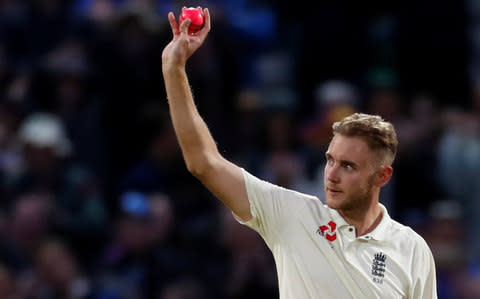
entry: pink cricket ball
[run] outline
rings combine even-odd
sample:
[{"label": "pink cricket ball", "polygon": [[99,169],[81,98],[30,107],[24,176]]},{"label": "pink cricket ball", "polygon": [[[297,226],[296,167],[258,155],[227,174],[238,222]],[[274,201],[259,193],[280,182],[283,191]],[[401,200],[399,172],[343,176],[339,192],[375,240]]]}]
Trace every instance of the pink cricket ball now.
[{"label": "pink cricket ball", "polygon": [[190,34],[198,32],[199,30],[203,28],[204,24],[204,14],[201,8],[195,8],[191,7],[183,10],[179,17],[180,23],[180,24],[186,19],[190,19],[191,23],[188,29],[188,33]]}]

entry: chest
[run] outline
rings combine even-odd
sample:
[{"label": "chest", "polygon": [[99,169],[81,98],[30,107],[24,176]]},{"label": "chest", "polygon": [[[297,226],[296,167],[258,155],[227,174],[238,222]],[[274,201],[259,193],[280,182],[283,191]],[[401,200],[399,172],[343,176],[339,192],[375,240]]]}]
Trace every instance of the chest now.
[{"label": "chest", "polygon": [[[356,238],[353,231],[349,231],[349,227],[338,228],[332,220],[323,224],[303,218],[295,229],[290,230],[289,236],[290,244],[296,244],[291,253],[298,259],[302,261],[311,280],[323,284],[329,276],[339,275],[330,265],[329,258],[338,258],[345,269],[368,298],[407,298],[409,290],[409,269],[408,258],[405,258],[405,252],[398,252],[394,245],[388,243],[370,239]],[[325,254],[324,250],[331,250],[330,254]]]}]

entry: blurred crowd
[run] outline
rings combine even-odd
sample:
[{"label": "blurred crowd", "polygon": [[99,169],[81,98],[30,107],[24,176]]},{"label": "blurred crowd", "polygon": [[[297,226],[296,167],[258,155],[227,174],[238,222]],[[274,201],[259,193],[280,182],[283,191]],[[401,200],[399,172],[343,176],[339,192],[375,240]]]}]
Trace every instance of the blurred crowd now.
[{"label": "blurred crowd", "polygon": [[[480,298],[480,78],[469,77],[467,26],[462,1],[443,4],[426,0],[404,3],[398,7],[384,3],[373,9],[340,1],[324,1],[314,8],[306,2],[268,1],[236,0],[232,1],[88,0],[0,0],[0,299],[54,298],[129,299],[278,298],[276,271],[271,253],[257,234],[237,223],[230,214],[186,169],[170,122],[161,69],[161,52],[172,36],[165,15],[170,11],[179,12],[182,6],[210,7],[213,28],[204,46],[189,60],[188,73],[198,107],[224,156],[267,181],[323,198],[324,153],[331,137],[331,123],[355,111],[379,114],[396,126],[400,145],[392,181],[382,191],[381,200],[394,219],[411,226],[426,239],[436,259],[439,298]],[[449,29],[444,31],[444,18],[448,18]]]}]

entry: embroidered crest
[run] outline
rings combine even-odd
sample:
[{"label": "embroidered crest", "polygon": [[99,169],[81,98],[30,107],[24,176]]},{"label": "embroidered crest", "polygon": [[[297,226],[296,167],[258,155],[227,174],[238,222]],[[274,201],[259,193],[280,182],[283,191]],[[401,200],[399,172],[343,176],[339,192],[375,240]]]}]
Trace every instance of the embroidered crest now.
[{"label": "embroidered crest", "polygon": [[372,270],[371,272],[373,276],[373,281],[377,283],[382,284],[383,283],[383,279],[385,275],[386,261],[387,257],[383,252],[379,252],[374,255],[374,258],[372,264]]}]

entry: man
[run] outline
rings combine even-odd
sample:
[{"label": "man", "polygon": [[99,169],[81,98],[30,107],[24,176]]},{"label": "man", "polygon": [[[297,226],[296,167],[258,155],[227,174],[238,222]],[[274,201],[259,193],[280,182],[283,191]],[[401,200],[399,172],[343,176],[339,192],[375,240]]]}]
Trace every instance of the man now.
[{"label": "man", "polygon": [[377,116],[354,114],[333,125],[334,136],[326,153],[325,182],[326,205],[322,204],[317,198],[282,188],[260,180],[222,157],[207,127],[195,107],[185,70],[186,61],[203,43],[210,29],[210,17],[208,9],[204,9],[205,27],[194,35],[186,33],[191,20],[178,24],[172,12],[168,16],[174,37],[162,53],[164,79],[173,123],[188,170],[194,175],[232,211],[237,220],[259,232],[274,255],[277,268],[281,298],[437,298],[434,263],[431,252],[423,239],[411,229],[392,220],[379,200],[380,188],[388,182],[393,173],[392,164],[396,153],[397,143],[396,135],[392,125]]}]

